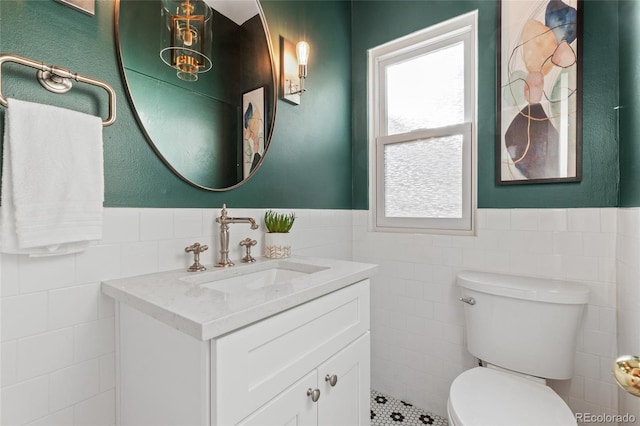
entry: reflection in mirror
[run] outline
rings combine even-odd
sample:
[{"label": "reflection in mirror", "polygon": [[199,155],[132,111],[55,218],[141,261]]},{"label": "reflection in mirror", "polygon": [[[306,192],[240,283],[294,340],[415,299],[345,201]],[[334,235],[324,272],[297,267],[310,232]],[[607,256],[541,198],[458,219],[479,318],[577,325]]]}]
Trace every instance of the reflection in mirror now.
[{"label": "reflection in mirror", "polygon": [[258,0],[206,0],[212,12],[210,58],[213,66],[206,72],[198,73],[194,82],[178,78],[176,69],[164,63],[160,53],[166,42],[165,19],[162,15],[163,5],[175,0],[116,0],[116,35],[118,39],[120,61],[129,97],[137,119],[151,146],[168,167],[181,178],[194,185],[209,190],[226,190],[237,186],[254,173],[261,163],[268,148],[275,119],[276,93],[275,68],[270,37]]},{"label": "reflection in mirror", "polygon": [[620,387],[629,393],[640,398],[640,357],[636,356],[626,355],[617,358],[614,364],[613,369],[614,376]]}]

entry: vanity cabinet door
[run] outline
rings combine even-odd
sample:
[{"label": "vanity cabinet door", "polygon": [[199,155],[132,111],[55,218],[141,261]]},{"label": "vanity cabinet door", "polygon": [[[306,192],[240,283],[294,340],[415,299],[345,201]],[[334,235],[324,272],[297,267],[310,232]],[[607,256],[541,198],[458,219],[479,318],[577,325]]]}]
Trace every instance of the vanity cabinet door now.
[{"label": "vanity cabinet door", "polygon": [[300,379],[364,334],[369,331],[369,281],[365,280],[311,301],[214,340],[211,343],[211,355],[212,386],[211,392],[214,421],[219,425],[229,425],[236,424],[279,395]]},{"label": "vanity cabinet door", "polygon": [[317,375],[315,370],[300,380],[238,424],[242,426],[283,426],[287,425],[306,426],[315,426],[317,423],[318,403],[312,401],[307,394],[308,389],[316,389],[317,381]]},{"label": "vanity cabinet door", "polygon": [[370,382],[370,333],[368,332],[338,353],[318,368],[318,387],[321,393],[318,403],[318,426],[359,426],[370,425],[370,398],[369,394]]},{"label": "vanity cabinet door", "polygon": [[[368,332],[340,351],[324,363],[238,424],[244,426],[282,426],[286,425],[307,426],[368,426],[370,421],[369,389],[370,385],[370,333]],[[319,391],[319,396],[315,402],[308,393],[310,391]]]}]

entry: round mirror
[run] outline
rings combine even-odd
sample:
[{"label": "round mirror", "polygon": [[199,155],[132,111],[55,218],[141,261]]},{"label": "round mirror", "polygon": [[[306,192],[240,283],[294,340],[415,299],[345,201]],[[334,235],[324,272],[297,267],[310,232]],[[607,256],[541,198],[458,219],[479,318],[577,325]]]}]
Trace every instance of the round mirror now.
[{"label": "round mirror", "polygon": [[[116,32],[119,48],[120,64],[129,98],[139,124],[152,148],[168,167],[182,179],[200,188],[215,191],[232,189],[253,175],[261,163],[268,148],[275,120],[277,88],[272,46],[263,12],[257,0],[206,0],[206,5],[199,0],[115,0]],[[177,41],[181,46],[168,45]]]}]

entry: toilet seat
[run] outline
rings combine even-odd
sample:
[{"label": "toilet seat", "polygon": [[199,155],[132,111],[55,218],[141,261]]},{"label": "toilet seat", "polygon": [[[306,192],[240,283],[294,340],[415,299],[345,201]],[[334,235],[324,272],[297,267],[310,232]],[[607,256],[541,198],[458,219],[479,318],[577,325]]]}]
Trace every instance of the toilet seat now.
[{"label": "toilet seat", "polygon": [[463,426],[515,426],[565,426],[577,424],[574,415],[559,395],[546,385],[502,371],[481,367],[476,367],[463,373],[457,377],[451,385],[448,406],[449,421],[451,425]]}]

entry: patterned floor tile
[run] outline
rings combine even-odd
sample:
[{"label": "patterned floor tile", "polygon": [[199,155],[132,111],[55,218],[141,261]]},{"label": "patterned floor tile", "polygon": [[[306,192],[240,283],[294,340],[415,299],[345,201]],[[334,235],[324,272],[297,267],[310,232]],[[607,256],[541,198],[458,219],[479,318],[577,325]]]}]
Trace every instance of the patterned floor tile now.
[{"label": "patterned floor tile", "polygon": [[371,392],[371,426],[420,426],[425,425],[444,426],[448,426],[447,419],[440,417],[413,406],[413,405],[384,394],[372,389]]}]

